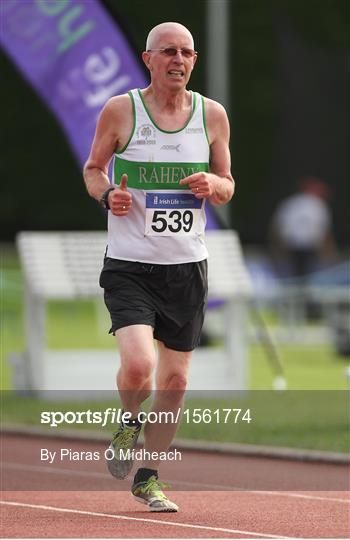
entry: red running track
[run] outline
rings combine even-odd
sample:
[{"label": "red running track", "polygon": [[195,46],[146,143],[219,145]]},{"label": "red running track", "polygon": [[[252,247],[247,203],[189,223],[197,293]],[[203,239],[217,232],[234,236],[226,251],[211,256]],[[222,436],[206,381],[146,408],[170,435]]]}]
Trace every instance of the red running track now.
[{"label": "red running track", "polygon": [[97,442],[83,442],[7,435],[2,438],[3,491],[1,508],[2,536],[13,538],[45,537],[68,538],[264,538],[349,538],[349,515],[348,466],[251,457],[233,456],[184,451],[181,463],[167,462],[162,469],[162,479],[172,484],[175,489],[168,494],[180,507],[180,513],[156,514],[148,512],[146,507],[134,501],[129,491],[131,479],[117,481],[109,476],[102,459],[95,462],[55,460],[51,465],[40,461],[40,448],[58,451],[63,447],[76,451],[83,449],[104,453],[104,444]]}]

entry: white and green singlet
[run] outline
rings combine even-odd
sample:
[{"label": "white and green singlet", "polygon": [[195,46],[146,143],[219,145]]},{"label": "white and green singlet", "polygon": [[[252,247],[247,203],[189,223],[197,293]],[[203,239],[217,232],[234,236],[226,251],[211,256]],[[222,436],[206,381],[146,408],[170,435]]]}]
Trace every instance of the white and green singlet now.
[{"label": "white and green singlet", "polygon": [[124,173],[128,174],[128,189],[132,195],[133,204],[127,216],[119,217],[108,211],[108,240],[107,257],[124,260],[160,264],[176,264],[200,261],[208,256],[204,240],[205,223],[205,200],[196,198],[188,188],[179,184],[180,180],[194,173],[209,170],[209,161],[210,151],[206,129],[203,97],[192,91],[192,114],[183,128],[175,131],[165,131],[158,127],[147,110],[140,91],[136,88],[128,93],[132,102],[134,119],[132,133],[125,147],[115,154],[114,167],[114,180],[117,184]]}]

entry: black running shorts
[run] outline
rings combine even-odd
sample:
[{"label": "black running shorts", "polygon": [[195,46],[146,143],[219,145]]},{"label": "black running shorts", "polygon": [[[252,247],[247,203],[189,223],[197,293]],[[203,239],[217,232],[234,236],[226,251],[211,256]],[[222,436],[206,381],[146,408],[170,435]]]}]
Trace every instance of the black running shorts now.
[{"label": "black running shorts", "polygon": [[169,265],[160,265],[138,262],[130,262],[106,257],[100,279],[100,285],[104,290],[104,298],[111,317],[112,325],[109,333],[113,333],[120,328],[136,324],[143,324],[152,326],[154,330],[154,338],[162,342],[169,348],[180,351],[191,351],[198,345],[204,318],[204,313],[207,300],[207,261]]}]

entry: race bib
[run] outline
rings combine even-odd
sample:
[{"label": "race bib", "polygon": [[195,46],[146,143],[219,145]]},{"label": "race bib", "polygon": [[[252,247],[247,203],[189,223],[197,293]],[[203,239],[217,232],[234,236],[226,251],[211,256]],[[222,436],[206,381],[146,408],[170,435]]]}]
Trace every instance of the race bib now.
[{"label": "race bib", "polygon": [[201,220],[201,211],[203,200],[196,198],[193,194],[187,193],[173,193],[146,192],[145,235],[148,236],[196,235],[202,233]]}]

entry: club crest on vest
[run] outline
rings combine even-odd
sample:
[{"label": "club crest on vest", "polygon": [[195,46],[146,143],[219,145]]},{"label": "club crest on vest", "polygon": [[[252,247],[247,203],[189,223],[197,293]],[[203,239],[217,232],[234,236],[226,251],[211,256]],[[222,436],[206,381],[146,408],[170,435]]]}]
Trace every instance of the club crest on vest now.
[{"label": "club crest on vest", "polygon": [[142,145],[152,145],[156,144],[155,137],[156,139],[156,131],[154,127],[150,124],[144,124],[139,127],[138,128],[136,132],[137,138],[137,144]]}]

